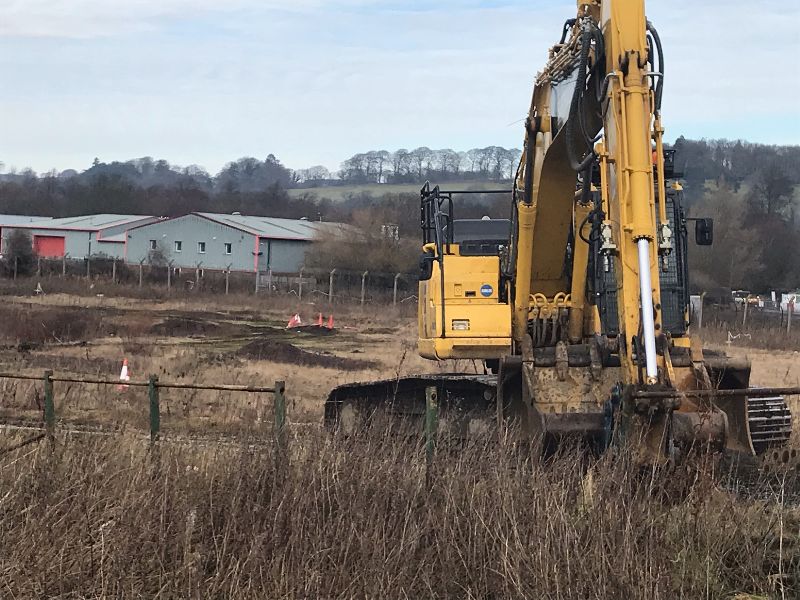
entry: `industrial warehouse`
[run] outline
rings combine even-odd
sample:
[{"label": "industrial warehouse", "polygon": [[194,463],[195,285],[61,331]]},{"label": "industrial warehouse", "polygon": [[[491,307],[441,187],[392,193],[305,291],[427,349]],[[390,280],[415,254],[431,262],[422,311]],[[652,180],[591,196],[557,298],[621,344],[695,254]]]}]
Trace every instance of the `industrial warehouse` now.
[{"label": "industrial warehouse", "polygon": [[42,258],[60,258],[83,259],[90,257],[101,257],[117,259],[131,265],[144,264],[210,270],[267,273],[296,273],[303,265],[309,245],[322,234],[335,235],[347,226],[341,224],[233,214],[197,213],[172,218],[160,218],[151,216],[99,214],[55,219],[14,215],[0,215],[0,239],[5,246],[12,230],[28,231],[35,253]]}]

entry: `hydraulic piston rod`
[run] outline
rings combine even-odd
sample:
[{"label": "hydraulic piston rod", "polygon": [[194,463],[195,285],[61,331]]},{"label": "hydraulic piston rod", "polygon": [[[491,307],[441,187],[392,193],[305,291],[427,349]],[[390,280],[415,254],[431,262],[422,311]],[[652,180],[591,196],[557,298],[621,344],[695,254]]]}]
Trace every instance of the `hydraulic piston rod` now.
[{"label": "hydraulic piston rod", "polygon": [[646,363],[646,383],[650,385],[658,383],[658,375],[656,355],[655,334],[653,303],[653,293],[651,279],[649,245],[649,239],[641,238],[637,242],[642,319],[642,325]]}]

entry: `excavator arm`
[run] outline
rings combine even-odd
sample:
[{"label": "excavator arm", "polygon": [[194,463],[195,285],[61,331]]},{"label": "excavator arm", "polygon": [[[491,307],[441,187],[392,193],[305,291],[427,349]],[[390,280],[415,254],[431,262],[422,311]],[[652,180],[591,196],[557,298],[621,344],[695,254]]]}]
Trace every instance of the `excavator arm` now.
[{"label": "excavator arm", "polygon": [[543,441],[545,448],[576,437],[600,452],[610,445],[634,441],[641,462],[650,464],[676,458],[697,448],[734,450],[750,454],[787,441],[792,423],[784,401],[769,390],[749,390],[750,364],[704,350],[688,324],[687,230],[680,183],[665,161],[661,107],[665,59],[657,30],[646,20],[644,0],[578,0],[576,17],[567,20],[543,70],[538,73],[525,126],[524,150],[511,192],[512,212],[509,220],[457,220],[457,193],[426,184],[421,191],[422,251],[419,300],[419,353],[427,359],[482,359],[486,373],[404,377],[391,381],[343,386],[332,391],[326,406],[326,421],[350,431],[379,413],[420,425],[425,409],[425,389],[436,387],[442,414],[439,427],[460,435],[512,424],[524,439]]}]

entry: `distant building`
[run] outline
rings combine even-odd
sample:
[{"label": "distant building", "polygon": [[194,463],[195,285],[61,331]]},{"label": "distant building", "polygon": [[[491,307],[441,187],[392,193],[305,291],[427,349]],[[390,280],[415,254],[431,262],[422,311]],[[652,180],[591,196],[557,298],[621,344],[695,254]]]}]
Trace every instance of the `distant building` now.
[{"label": "distant building", "polygon": [[[81,259],[91,256],[105,256],[113,258],[123,258],[125,253],[125,233],[130,227],[158,221],[157,217],[134,215],[97,214],[93,215],[52,219],[41,217],[34,221],[26,223],[17,223],[8,229],[24,229],[31,235],[34,252],[39,256],[45,258],[60,258],[65,256],[75,259]],[[3,236],[7,229],[3,226]]]},{"label": "distant building", "polygon": [[35,222],[50,219],[47,217],[18,215],[6,215],[0,214],[0,256],[3,252],[4,241],[17,225],[24,225]]},{"label": "distant building", "polygon": [[399,225],[395,224],[383,224],[381,227],[381,234],[384,239],[389,240],[394,242],[399,241]]},{"label": "distant building", "polygon": [[127,263],[170,264],[176,268],[195,268],[265,273],[269,271],[279,274],[297,273],[303,264],[311,242],[325,232],[335,232],[348,226],[338,224],[234,214],[198,213],[178,217],[132,227],[127,232],[125,247],[125,259]]}]

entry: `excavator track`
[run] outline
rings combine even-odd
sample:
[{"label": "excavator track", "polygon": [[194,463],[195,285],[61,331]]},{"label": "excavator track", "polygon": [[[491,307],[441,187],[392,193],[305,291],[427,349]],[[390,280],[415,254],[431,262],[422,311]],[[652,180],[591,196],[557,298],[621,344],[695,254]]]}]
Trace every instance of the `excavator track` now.
[{"label": "excavator track", "polygon": [[324,422],[327,429],[348,434],[353,434],[367,427],[378,425],[389,427],[405,427],[422,432],[426,406],[426,388],[436,387],[439,407],[439,434],[450,434],[461,437],[493,429],[496,421],[496,399],[497,377],[492,375],[432,374],[410,376],[394,379],[342,385],[332,390],[326,401]]}]

